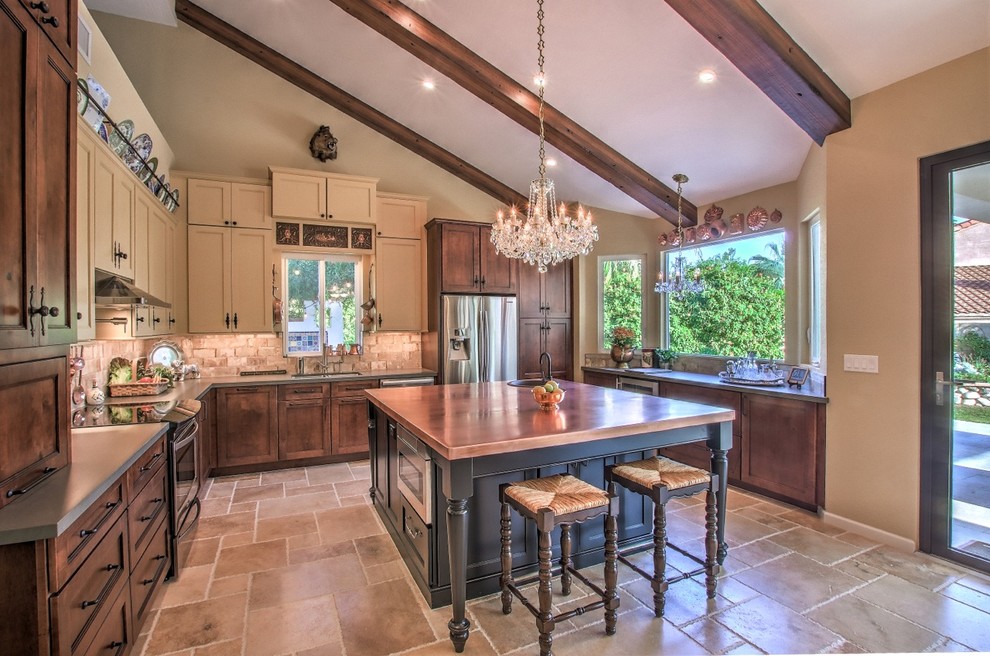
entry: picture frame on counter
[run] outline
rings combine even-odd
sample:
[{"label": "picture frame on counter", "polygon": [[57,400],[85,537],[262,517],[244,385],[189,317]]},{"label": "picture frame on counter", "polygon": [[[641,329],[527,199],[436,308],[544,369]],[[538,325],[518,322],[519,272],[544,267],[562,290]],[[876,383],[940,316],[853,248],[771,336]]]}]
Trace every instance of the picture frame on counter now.
[{"label": "picture frame on counter", "polygon": [[805,382],[807,382],[809,375],[810,369],[794,366],[789,371],[786,381],[789,387],[792,386],[797,387],[799,390]]}]

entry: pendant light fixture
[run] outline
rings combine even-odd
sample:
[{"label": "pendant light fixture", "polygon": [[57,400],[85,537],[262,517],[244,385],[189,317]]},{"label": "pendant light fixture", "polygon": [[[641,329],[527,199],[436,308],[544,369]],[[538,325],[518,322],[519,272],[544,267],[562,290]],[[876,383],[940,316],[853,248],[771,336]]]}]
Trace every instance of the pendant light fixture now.
[{"label": "pendant light fixture", "polygon": [[539,71],[536,80],[539,96],[539,178],[531,182],[526,216],[522,216],[513,206],[507,217],[499,210],[491,232],[491,241],[498,252],[507,257],[522,260],[531,265],[537,266],[540,272],[546,272],[549,267],[579,255],[586,255],[591,252],[593,243],[598,240],[598,231],[593,222],[592,215],[579,206],[575,217],[568,217],[564,203],[557,207],[553,180],[546,177],[546,166],[544,115],[544,91],[545,81],[544,62],[544,20],[543,0],[538,0],[538,59]]},{"label": "pendant light fixture", "polygon": [[685,259],[683,255],[684,237],[684,230],[682,224],[682,189],[684,183],[688,182],[688,177],[681,173],[673,175],[673,179],[677,184],[677,210],[678,214],[676,231],[678,248],[676,252],[668,255],[674,257],[674,263],[670,275],[665,279],[662,271],[658,274],[654,292],[662,294],[666,293],[674,295],[678,299],[683,298],[685,294],[703,292],[705,287],[700,278],[700,269],[695,269],[691,278],[686,275],[685,268]]}]

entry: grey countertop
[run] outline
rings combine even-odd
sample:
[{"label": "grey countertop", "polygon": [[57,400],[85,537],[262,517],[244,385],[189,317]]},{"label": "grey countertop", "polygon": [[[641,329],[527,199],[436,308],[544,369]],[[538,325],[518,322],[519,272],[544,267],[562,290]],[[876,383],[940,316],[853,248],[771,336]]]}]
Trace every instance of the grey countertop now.
[{"label": "grey countertop", "polygon": [[62,533],[101,495],[167,431],[168,423],[157,423],[73,430],[71,434],[72,462],[67,466],[0,511],[0,545],[54,538]]},{"label": "grey countertop", "polygon": [[644,368],[591,367],[586,365],[581,370],[626,377],[663,382],[690,384],[705,387],[716,388],[819,403],[828,403],[822,384],[809,380],[800,388],[787,386],[767,387],[724,382],[718,376],[680,371],[666,371]]}]

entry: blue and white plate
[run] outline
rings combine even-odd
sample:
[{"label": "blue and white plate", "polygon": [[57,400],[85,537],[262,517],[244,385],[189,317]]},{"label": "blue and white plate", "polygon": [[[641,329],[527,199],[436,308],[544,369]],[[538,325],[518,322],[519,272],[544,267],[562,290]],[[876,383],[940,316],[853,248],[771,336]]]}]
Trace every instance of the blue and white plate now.
[{"label": "blue and white plate", "polygon": [[[99,132],[103,126],[103,115],[97,107],[101,108],[105,111],[108,107],[110,103],[111,97],[96,79],[89,75],[86,81],[88,92],[95,102],[88,103],[84,115],[84,119],[95,131]],[[105,130],[102,135],[106,139]]]},{"label": "blue and white plate", "polygon": [[151,138],[146,133],[142,133],[133,139],[132,143],[133,149],[127,149],[123,157],[124,162],[135,174],[139,174],[144,165],[143,160],[147,160],[151,153],[153,145]]},{"label": "blue and white plate", "polygon": [[133,135],[134,131],[134,125],[131,120],[125,119],[117,124],[117,130],[111,130],[108,143],[114,151],[122,159],[129,150],[127,143]]}]

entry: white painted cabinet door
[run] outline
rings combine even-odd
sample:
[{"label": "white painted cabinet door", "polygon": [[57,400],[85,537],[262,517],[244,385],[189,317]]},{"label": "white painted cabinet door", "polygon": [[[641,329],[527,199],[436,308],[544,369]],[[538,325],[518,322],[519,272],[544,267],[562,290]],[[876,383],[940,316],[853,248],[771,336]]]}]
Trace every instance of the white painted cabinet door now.
[{"label": "white painted cabinet door", "polygon": [[378,329],[382,331],[421,331],[422,324],[422,242],[418,240],[379,237],[377,241],[376,260],[376,279],[377,293],[376,306],[378,314]]},{"label": "white painted cabinet door", "polygon": [[150,289],[149,280],[150,265],[149,238],[149,230],[152,212],[151,201],[142,194],[138,194],[134,201],[133,234],[133,253],[127,258],[131,260],[134,273],[133,280],[136,287],[155,295]]},{"label": "white painted cabinet door", "polygon": [[327,178],[327,199],[326,203],[327,213],[326,219],[336,221],[371,223],[375,222],[377,200],[376,195],[377,184],[358,180]]},{"label": "white painted cabinet door", "polygon": [[95,259],[95,198],[93,193],[95,182],[95,150],[93,142],[80,137],[77,141],[77,198],[76,285],[77,341],[95,340],[96,328],[94,277]]},{"label": "white painted cabinet door", "polygon": [[116,266],[112,271],[125,278],[134,279],[135,263],[133,224],[134,203],[136,190],[134,176],[128,171],[124,171],[121,167],[114,172],[113,181],[112,222],[112,235],[115,246],[121,254],[116,260]]},{"label": "white painted cabinet door", "polygon": [[235,228],[230,230],[231,331],[244,333],[273,332],[271,282],[273,238],[271,230],[263,230]]},{"label": "white painted cabinet door", "polygon": [[187,182],[188,193],[187,206],[187,215],[189,224],[206,225],[228,225],[231,218],[231,184],[227,182],[208,180],[194,179],[190,178]]},{"label": "white painted cabinet door", "polygon": [[327,220],[327,178],[323,176],[278,172],[272,172],[272,216],[310,220]]},{"label": "white painted cabinet door", "polygon": [[230,228],[206,226],[188,226],[188,329],[190,333],[223,333],[231,331],[228,325],[230,317]]},{"label": "white painted cabinet door", "polygon": [[404,198],[397,196],[379,194],[377,200],[377,214],[376,221],[378,237],[390,237],[410,239],[420,239],[426,220],[427,203],[425,198]]},{"label": "white painted cabinet door", "polygon": [[233,183],[230,185],[231,209],[230,217],[231,225],[243,228],[260,228],[273,229],[274,225],[271,214],[271,188],[264,185]]}]

